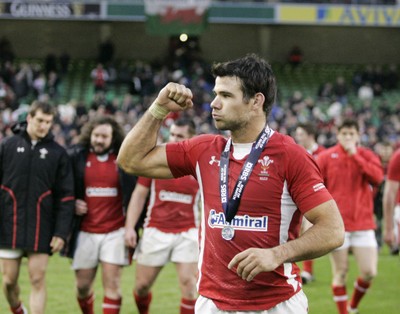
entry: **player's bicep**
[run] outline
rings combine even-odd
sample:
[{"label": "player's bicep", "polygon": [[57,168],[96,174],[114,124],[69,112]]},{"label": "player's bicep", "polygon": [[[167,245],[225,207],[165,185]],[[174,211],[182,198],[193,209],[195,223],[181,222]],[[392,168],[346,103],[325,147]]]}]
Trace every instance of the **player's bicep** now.
[{"label": "player's bicep", "polygon": [[335,201],[333,200],[329,200],[311,209],[304,214],[304,216],[307,220],[313,224],[320,223],[326,223],[332,226],[342,226],[342,219],[339,210]]},{"label": "player's bicep", "polygon": [[159,178],[163,179],[174,178],[171,172],[168,164],[166,150],[166,146],[163,144],[156,146],[145,156],[141,162],[142,167],[139,168],[136,174],[140,176],[154,178]]}]

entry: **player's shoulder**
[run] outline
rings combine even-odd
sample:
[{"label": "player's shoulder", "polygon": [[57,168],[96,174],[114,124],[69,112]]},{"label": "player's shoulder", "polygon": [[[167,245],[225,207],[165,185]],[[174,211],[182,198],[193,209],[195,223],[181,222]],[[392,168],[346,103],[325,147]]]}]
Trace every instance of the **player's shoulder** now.
[{"label": "player's shoulder", "polygon": [[182,142],[180,143],[185,143],[186,141],[186,144],[189,149],[189,150],[202,151],[215,149],[218,150],[225,145],[227,139],[220,135],[212,134],[202,134]]},{"label": "player's shoulder", "polygon": [[207,144],[215,142],[226,142],[227,140],[223,136],[215,134],[201,134],[199,135],[194,137],[189,140],[191,141],[198,144]]},{"label": "player's shoulder", "polygon": [[379,159],[379,157],[376,152],[372,150],[372,149],[368,147],[362,146],[363,147],[359,147],[358,152],[359,152],[364,156],[368,158],[374,158]]},{"label": "player's shoulder", "polygon": [[333,154],[338,153],[339,149],[337,145],[333,145],[335,146],[328,147],[324,149],[319,152],[316,158],[318,159],[327,158],[325,157]]},{"label": "player's shoulder", "polygon": [[67,148],[66,148],[54,140],[53,139],[43,143],[43,148],[51,150],[54,152],[55,152],[60,155],[68,157]]},{"label": "player's shoulder", "polygon": [[294,139],[292,137],[288,135],[282,134],[276,131],[275,130],[271,137],[270,142],[271,140],[271,145],[272,147],[273,145],[276,150],[281,150],[284,152],[291,152],[289,153],[297,152],[302,154],[306,152],[304,148],[296,143]]},{"label": "player's shoulder", "polygon": [[272,143],[275,145],[289,145],[289,146],[293,145],[297,145],[292,137],[288,135],[277,132],[279,131],[274,130],[270,138],[271,143]]}]

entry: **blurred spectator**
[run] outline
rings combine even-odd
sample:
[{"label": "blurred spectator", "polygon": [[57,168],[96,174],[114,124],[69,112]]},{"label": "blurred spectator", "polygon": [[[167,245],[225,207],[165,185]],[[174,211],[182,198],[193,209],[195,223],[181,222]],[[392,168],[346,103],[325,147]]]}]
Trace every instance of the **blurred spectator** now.
[{"label": "blurred spectator", "polygon": [[366,65],[364,69],[361,74],[362,83],[368,83],[372,85],[375,81],[375,76],[373,68],[371,65]]},{"label": "blurred spectator", "polygon": [[45,93],[46,83],[46,78],[45,73],[41,72],[34,78],[32,85],[34,92],[35,97],[37,98],[44,94]]},{"label": "blurred spectator", "polygon": [[45,74],[47,75],[51,72],[57,72],[58,70],[58,64],[56,55],[52,53],[50,53],[46,56],[45,60],[45,64],[44,66]]},{"label": "blurred spectator", "polygon": [[125,85],[129,85],[132,76],[132,72],[129,65],[126,61],[122,61],[118,68],[118,83],[121,84]]},{"label": "blurred spectator", "polygon": [[288,60],[289,64],[293,66],[291,67],[296,67],[303,62],[303,53],[299,46],[295,45],[296,46],[293,46],[289,53]]},{"label": "blurred spectator", "polygon": [[0,110],[3,110],[8,107],[12,107],[13,104],[15,99],[15,95],[13,91],[9,85],[5,83],[1,77],[0,78],[0,101],[2,101],[3,106],[0,106]]},{"label": "blurred spectator", "polygon": [[46,91],[49,96],[51,99],[55,99],[57,98],[59,94],[58,89],[60,81],[58,74],[54,71],[52,71],[48,73],[46,84]]},{"label": "blurred spectator", "polygon": [[319,88],[317,94],[319,102],[320,101],[328,101],[332,100],[333,94],[333,86],[331,82],[324,82]]},{"label": "blurred spectator", "polygon": [[95,91],[105,91],[106,89],[106,84],[109,79],[109,75],[107,71],[103,68],[103,64],[102,63],[98,63],[95,69],[92,70],[90,75],[93,80],[94,87]]},{"label": "blurred spectator", "polygon": [[358,90],[358,98],[362,101],[369,101],[373,99],[374,97],[374,91],[371,85],[371,83],[367,82],[366,81]]},{"label": "blurred spectator", "polygon": [[66,52],[65,51],[60,55],[59,59],[60,67],[60,71],[61,75],[65,75],[68,71],[70,62],[70,55]]},{"label": "blurred spectator", "polygon": [[27,62],[26,64],[25,62],[20,64],[19,68],[17,70],[15,77],[14,76],[12,87],[18,99],[21,98],[28,96],[29,93],[32,85],[33,79],[33,72],[31,67]]},{"label": "blurred spectator", "polygon": [[348,101],[347,99],[348,91],[348,87],[346,83],[345,78],[342,76],[338,76],[335,83],[333,87],[333,93],[337,100],[344,105],[346,105]]}]

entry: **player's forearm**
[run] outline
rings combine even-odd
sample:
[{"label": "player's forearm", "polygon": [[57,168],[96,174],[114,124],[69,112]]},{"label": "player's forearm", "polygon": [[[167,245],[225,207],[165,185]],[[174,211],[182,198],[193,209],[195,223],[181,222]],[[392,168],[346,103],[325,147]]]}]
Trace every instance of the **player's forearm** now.
[{"label": "player's forearm", "polygon": [[125,228],[128,229],[134,229],[138,221],[140,214],[139,210],[139,206],[135,206],[130,210],[128,211],[125,223]]},{"label": "player's forearm", "polygon": [[140,174],[140,170],[144,168],[144,164],[143,162],[145,157],[151,150],[155,148],[157,141],[158,132],[162,123],[162,120],[156,118],[147,111],[143,116],[127,135],[124,140],[119,151],[117,161],[120,167],[126,172],[132,174]]},{"label": "player's forearm", "polygon": [[382,182],[384,178],[384,174],[383,169],[380,162],[378,158],[373,158],[370,160],[366,159],[365,157],[358,154],[357,154],[353,157],[360,167],[364,175],[370,184],[374,185],[378,185]]},{"label": "player's forearm", "polygon": [[383,208],[383,212],[384,224],[385,230],[393,230],[394,226],[394,213],[397,200],[397,197],[400,186],[399,182],[393,180],[387,179],[384,185],[383,198],[382,204]]},{"label": "player's forearm", "polygon": [[396,193],[391,193],[387,191],[385,191],[382,206],[383,204],[383,209],[384,225],[386,230],[392,230],[394,227],[394,210],[396,203]]},{"label": "player's forearm", "polygon": [[146,199],[144,198],[133,198],[130,203],[128,207],[126,220],[125,224],[125,228],[130,229],[134,229],[138,221],[144,207]]},{"label": "player's forearm", "polygon": [[344,240],[344,228],[343,223],[340,217],[331,219],[332,218],[324,218],[314,223],[314,225],[306,231],[298,238],[275,248],[274,247],[275,254],[281,263],[290,262],[297,262],[305,260],[312,259],[322,256],[342,245]]}]

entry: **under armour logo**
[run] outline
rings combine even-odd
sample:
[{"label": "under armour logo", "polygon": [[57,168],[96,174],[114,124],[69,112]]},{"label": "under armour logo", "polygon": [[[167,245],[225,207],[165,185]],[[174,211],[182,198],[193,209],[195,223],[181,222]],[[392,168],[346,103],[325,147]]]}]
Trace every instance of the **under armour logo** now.
[{"label": "under armour logo", "polygon": [[25,150],[25,148],[23,147],[17,147],[17,152],[19,153],[23,153]]},{"label": "under armour logo", "polygon": [[218,160],[217,161],[216,156],[211,156],[211,160],[209,162],[210,165],[214,165],[212,164],[217,163],[219,167],[220,165],[220,160]]},{"label": "under armour logo", "polygon": [[48,154],[48,150],[44,148],[43,148],[39,150],[40,156],[41,159],[45,159],[47,154]]}]

